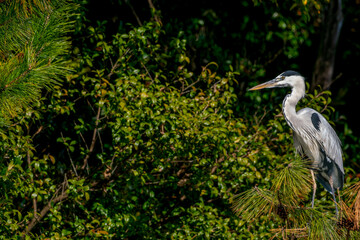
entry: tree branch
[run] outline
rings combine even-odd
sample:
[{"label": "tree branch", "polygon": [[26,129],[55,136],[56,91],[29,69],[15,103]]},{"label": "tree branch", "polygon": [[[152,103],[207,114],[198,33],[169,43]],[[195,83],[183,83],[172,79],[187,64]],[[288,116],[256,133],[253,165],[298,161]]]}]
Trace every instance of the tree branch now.
[{"label": "tree branch", "polygon": [[130,8],[137,21],[137,24],[138,22],[139,26],[142,26],[142,23],[140,19],[136,13],[134,9],[130,3],[129,0],[125,0],[126,3]]},{"label": "tree branch", "polygon": [[331,0],[329,4],[323,24],[324,29],[322,34],[320,43],[318,56],[315,65],[314,74],[313,72],[311,88],[313,90],[317,85],[321,85],[323,89],[328,89],[333,82],[332,76],[333,77],[335,58],[336,48],[342,26],[343,21],[342,4],[342,0]]},{"label": "tree branch", "polygon": [[156,22],[158,22],[161,26],[162,24],[161,18],[156,14],[156,9],[153,3],[152,4],[152,0],[148,0],[148,2],[150,9],[152,9],[154,13],[154,17]]},{"label": "tree branch", "polygon": [[[30,171],[33,173],[33,177],[35,176],[34,172],[32,168],[31,163],[30,150],[28,150],[27,153],[27,160]],[[37,217],[37,199],[35,198],[32,199],[33,203],[34,219],[38,218]],[[31,178],[31,184],[34,185],[34,180],[35,179]]]},{"label": "tree branch", "polygon": [[99,119],[100,117],[101,109],[100,105],[99,105],[96,118],[95,127],[94,131],[93,132],[92,141],[88,152],[83,161],[84,163],[82,167],[82,169],[85,169],[86,165],[87,167],[88,160],[90,156],[94,149],[97,137],[96,139],[96,137],[98,130]]},{"label": "tree branch", "polygon": [[[68,147],[66,145],[66,149],[71,163],[74,170],[74,172],[76,175],[77,176],[78,176],[75,165],[74,164],[72,160],[72,158],[69,151]],[[65,142],[66,141],[64,137],[62,132],[60,132],[63,142]]]},{"label": "tree branch", "polygon": [[28,69],[27,69],[20,75],[16,78],[14,79],[9,83],[4,86],[1,90],[1,91],[5,91],[6,89],[10,87],[20,79],[24,77],[32,70],[32,66],[29,66]]},{"label": "tree branch", "polygon": [[141,60],[140,62],[145,70],[146,70],[147,73],[153,84],[154,80],[151,75],[147,68]]},{"label": "tree branch", "polygon": [[[50,200],[41,211],[40,214],[36,215],[30,222],[27,227],[25,233],[27,236],[36,225],[48,212],[52,207],[53,206],[57,203],[67,199],[68,198],[68,194],[65,190],[62,194]],[[57,190],[56,194],[58,192]]]}]

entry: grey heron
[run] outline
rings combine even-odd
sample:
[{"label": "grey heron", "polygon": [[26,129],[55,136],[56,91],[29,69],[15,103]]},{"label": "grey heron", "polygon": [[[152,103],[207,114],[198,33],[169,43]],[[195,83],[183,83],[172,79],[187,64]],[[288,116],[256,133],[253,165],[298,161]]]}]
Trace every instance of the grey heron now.
[{"label": "grey heron", "polygon": [[335,131],[323,116],[315,110],[310,108],[306,108],[296,111],[296,106],[300,99],[304,98],[305,92],[305,82],[304,77],[297,72],[290,70],[282,73],[274,79],[254,87],[248,90],[257,90],[265,88],[290,87],[293,91],[284,98],[282,106],[283,115],[287,123],[293,131],[293,141],[296,152],[302,156],[307,156],[311,161],[311,167],[310,169],[313,181],[313,186],[312,207],[314,207],[314,200],[317,186],[315,179],[332,195],[335,203],[336,213],[338,217],[338,212],[334,189],[341,190],[344,183],[344,172],[341,145],[341,143]]}]

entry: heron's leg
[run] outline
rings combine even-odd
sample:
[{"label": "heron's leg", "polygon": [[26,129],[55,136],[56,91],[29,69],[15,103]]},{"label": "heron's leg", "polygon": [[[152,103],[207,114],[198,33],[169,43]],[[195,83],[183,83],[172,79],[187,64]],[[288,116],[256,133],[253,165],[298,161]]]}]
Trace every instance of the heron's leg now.
[{"label": "heron's leg", "polygon": [[333,186],[333,182],[331,178],[330,178],[329,182],[331,187],[333,199],[335,204],[336,214],[337,219],[339,215],[337,205],[335,194],[335,192]]},{"label": "heron's leg", "polygon": [[[313,188],[312,203],[312,208],[314,208],[314,203],[316,192],[317,187],[314,171],[312,170],[310,170],[312,176],[313,184]],[[308,222],[309,236],[311,236],[311,219],[309,223]],[[313,215],[311,212],[311,218],[312,220]]]},{"label": "heron's leg", "polygon": [[340,191],[338,187],[337,192],[339,200],[339,204],[341,204],[341,200]]},{"label": "heron's leg", "polygon": [[310,170],[312,176],[313,182],[313,189],[312,204],[312,209],[314,206],[314,201],[316,192],[317,186],[315,178],[315,175],[313,170]]},{"label": "heron's leg", "polygon": [[[339,200],[340,212],[341,215],[341,197],[339,188],[338,187],[337,192]],[[339,216],[338,215],[338,217],[339,217]]]}]

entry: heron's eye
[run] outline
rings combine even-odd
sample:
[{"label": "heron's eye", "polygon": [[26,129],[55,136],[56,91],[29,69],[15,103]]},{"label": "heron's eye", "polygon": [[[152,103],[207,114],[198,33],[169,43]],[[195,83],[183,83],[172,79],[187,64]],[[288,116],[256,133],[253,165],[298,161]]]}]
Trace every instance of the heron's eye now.
[{"label": "heron's eye", "polygon": [[281,76],[281,80],[284,80],[286,78],[283,76]]}]

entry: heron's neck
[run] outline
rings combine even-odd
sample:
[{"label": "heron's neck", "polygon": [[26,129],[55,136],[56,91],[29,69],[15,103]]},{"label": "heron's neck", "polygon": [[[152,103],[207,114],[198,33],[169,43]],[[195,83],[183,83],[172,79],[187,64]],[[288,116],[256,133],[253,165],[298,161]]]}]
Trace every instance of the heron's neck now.
[{"label": "heron's neck", "polygon": [[305,85],[304,81],[302,81],[293,86],[291,94],[288,94],[285,98],[283,102],[283,113],[286,120],[290,127],[294,130],[295,130],[292,123],[296,121],[297,115],[296,110],[296,106],[300,99],[304,97],[305,93]]}]

